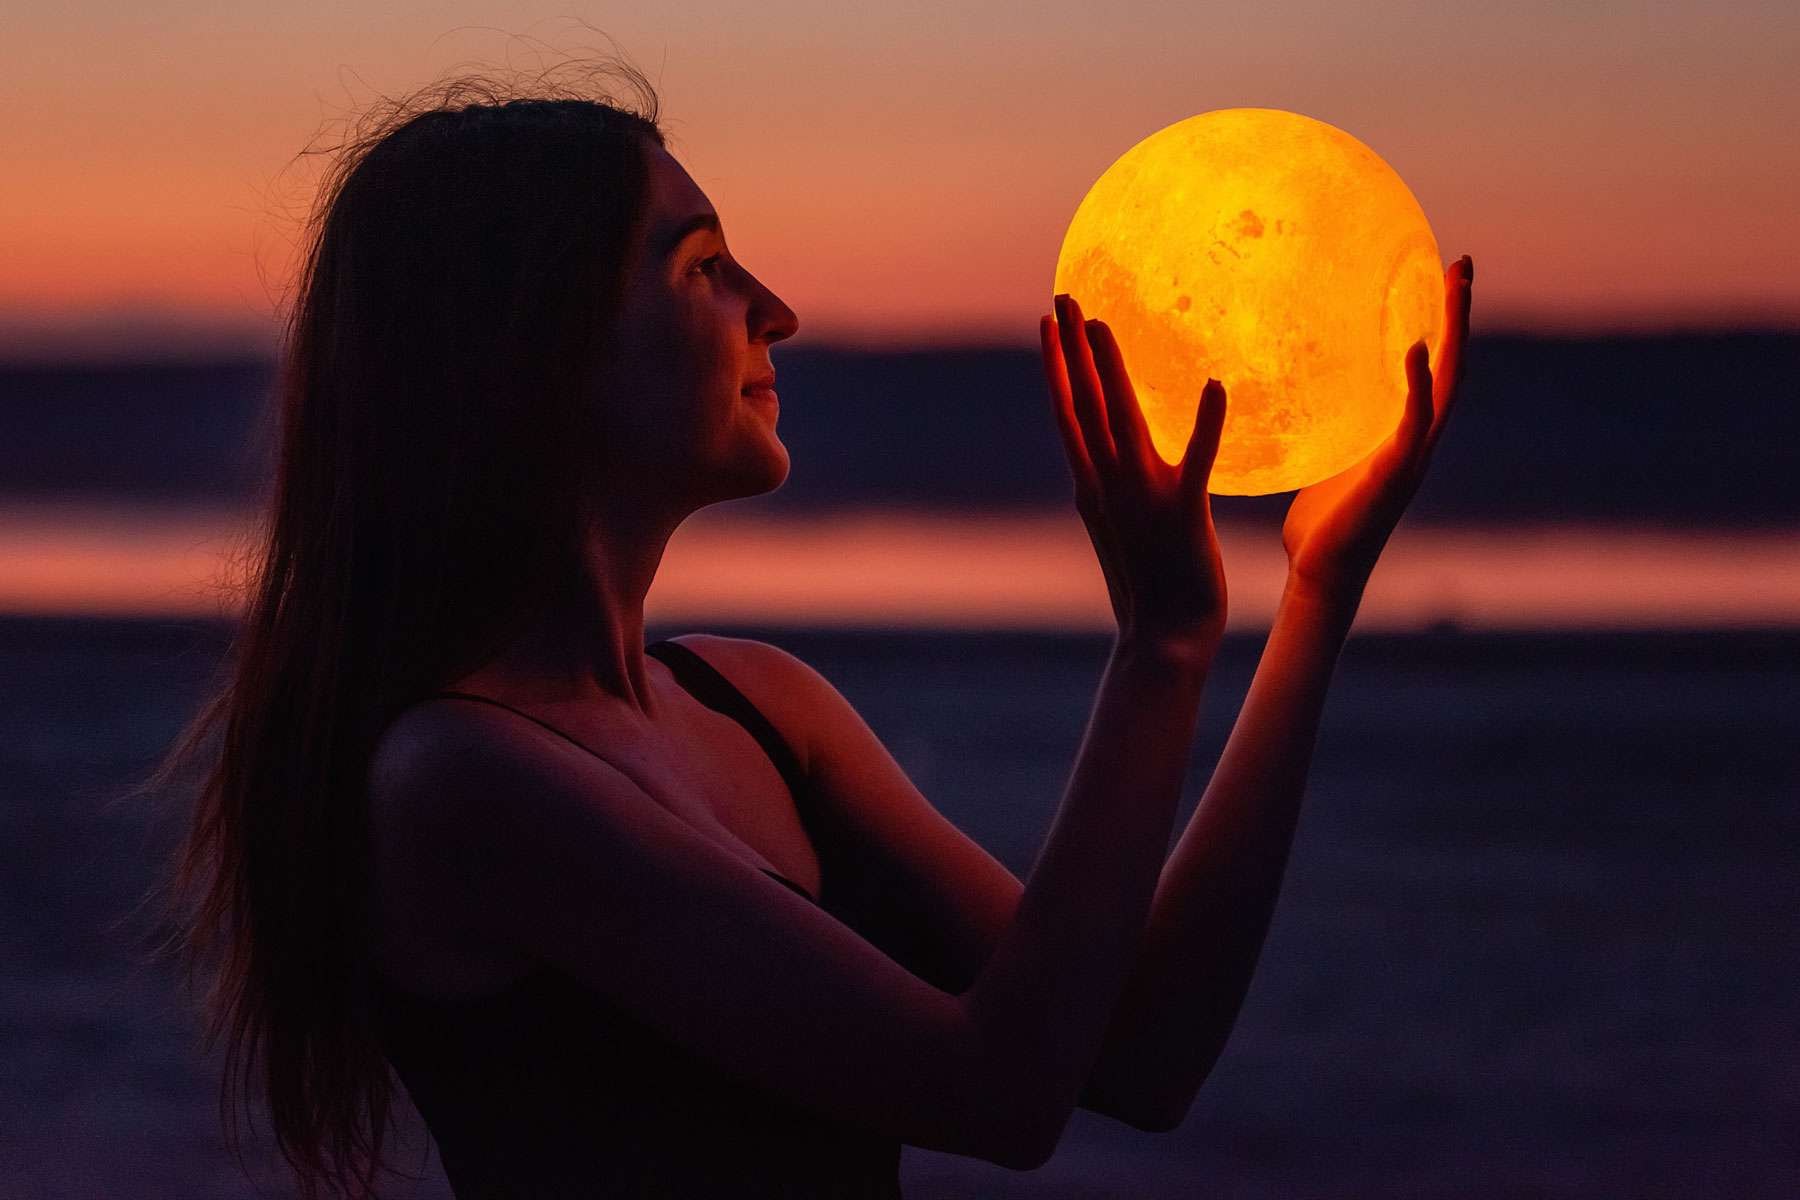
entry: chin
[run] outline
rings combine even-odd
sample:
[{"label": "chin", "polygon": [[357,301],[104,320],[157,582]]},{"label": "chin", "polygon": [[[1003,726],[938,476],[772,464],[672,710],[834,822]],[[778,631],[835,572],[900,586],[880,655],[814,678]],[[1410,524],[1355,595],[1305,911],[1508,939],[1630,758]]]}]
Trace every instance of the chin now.
[{"label": "chin", "polygon": [[784,483],[790,472],[790,457],[785,447],[777,440],[772,440],[772,452],[763,462],[763,483],[748,495],[760,495],[773,491]]},{"label": "chin", "polygon": [[747,456],[727,475],[728,483],[719,500],[744,499],[772,492],[787,479],[790,468],[790,460],[786,448],[772,436],[754,457]]}]

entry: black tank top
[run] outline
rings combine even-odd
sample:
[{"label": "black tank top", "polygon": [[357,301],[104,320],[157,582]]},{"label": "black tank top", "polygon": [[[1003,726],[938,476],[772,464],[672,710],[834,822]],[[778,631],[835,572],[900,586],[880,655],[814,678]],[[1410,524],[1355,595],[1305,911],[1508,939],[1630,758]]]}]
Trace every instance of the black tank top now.
[{"label": "black tank top", "polygon": [[[605,998],[552,968],[539,968],[484,999],[449,1004],[414,994],[371,972],[378,1029],[385,1053],[436,1140],[447,1178],[461,1200],[516,1196],[898,1198],[899,1146],[787,1105],[726,1074],[622,1013]],[[913,972],[950,992],[967,987],[895,900],[892,884],[813,800],[800,761],[770,722],[736,687],[691,649],[666,640],[646,647],[698,701],[736,720],[759,742],[788,785],[799,818],[821,862],[819,905]],[[502,707],[581,746],[555,727],[485,696],[443,693]],[[811,900],[804,887],[766,868],[765,872]]]}]

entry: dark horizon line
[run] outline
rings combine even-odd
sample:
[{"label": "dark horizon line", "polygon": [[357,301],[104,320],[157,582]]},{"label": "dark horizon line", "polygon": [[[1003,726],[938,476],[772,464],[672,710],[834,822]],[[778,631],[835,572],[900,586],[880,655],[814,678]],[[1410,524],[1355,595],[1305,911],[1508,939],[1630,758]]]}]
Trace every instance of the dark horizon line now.
[{"label": "dark horizon line", "polygon": [[[30,347],[14,343],[9,331],[0,326],[0,371],[11,373],[105,370],[197,369],[236,366],[273,366],[280,352],[275,345],[257,346],[204,339],[195,342],[176,339],[161,347],[130,339],[117,345],[79,348],[46,344]],[[1476,331],[1472,339],[1478,343],[1621,344],[1683,341],[1708,342],[1737,339],[1800,338],[1800,324],[1750,323],[1732,326],[1684,325],[1650,329],[1637,328],[1560,330],[1519,326],[1492,327]],[[877,342],[841,337],[810,339],[803,333],[792,342],[775,349],[776,356],[793,353],[896,358],[930,355],[973,355],[1037,351],[1036,342],[989,339],[960,341],[923,338],[915,342]]]}]

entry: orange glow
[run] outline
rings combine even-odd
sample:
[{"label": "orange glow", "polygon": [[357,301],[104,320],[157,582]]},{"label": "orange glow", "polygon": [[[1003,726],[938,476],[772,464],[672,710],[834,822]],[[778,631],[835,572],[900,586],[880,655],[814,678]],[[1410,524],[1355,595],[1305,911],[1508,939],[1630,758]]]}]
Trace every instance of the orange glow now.
[{"label": "orange glow", "polygon": [[[1526,21],[1511,6],[1287,5],[1116,5],[1101,22],[1085,7],[823,5],[774,0],[767,4],[611,5],[591,18],[657,81],[681,159],[721,210],[735,253],[800,313],[803,340],[1033,342],[1055,247],[1084,191],[1119,151],[1119,130],[1151,130],[1203,109],[1251,106],[1302,109],[1377,146],[1432,215],[1441,245],[1482,262],[1481,328],[1642,329],[1675,325],[1800,324],[1800,137],[1800,89],[1791,85],[1800,9],[1791,4],[1535,6]],[[159,309],[232,323],[266,319],[283,287],[296,216],[312,193],[285,169],[314,134],[378,94],[400,94],[461,63],[534,65],[531,48],[507,42],[504,30],[531,34],[572,53],[607,47],[591,30],[529,19],[499,0],[433,5],[367,0],[353,7],[227,3],[81,5],[30,0],[8,7],[0,106],[19,116],[0,129],[0,354],[43,354],[52,327]]]},{"label": "orange glow", "polygon": [[1055,289],[1073,296],[1088,316],[1105,321],[1116,335],[1157,449],[1167,462],[1181,461],[1207,377],[1220,378],[1229,398],[1228,414],[1210,485],[1214,493],[1258,495],[1293,490],[1337,474],[1367,456],[1397,425],[1406,395],[1404,352],[1421,337],[1434,348],[1443,326],[1443,270],[1435,240],[1416,199],[1390,167],[1358,140],[1320,121],[1275,109],[1233,109],[1197,115],[1151,135],[1118,159],[1089,190],[1069,227],[1056,268]]}]

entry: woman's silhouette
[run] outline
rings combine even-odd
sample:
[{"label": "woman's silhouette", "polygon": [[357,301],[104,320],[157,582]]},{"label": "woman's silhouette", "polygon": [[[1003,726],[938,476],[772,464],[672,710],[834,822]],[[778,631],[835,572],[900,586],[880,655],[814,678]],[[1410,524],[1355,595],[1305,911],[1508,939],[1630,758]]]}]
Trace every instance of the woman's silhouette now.
[{"label": "woman's silhouette", "polygon": [[1399,431],[1359,468],[1299,495],[1284,532],[1293,572],[1259,672],[1203,803],[1164,864],[1204,680],[1224,624],[1226,597],[1204,487],[1227,399],[1209,384],[1183,466],[1165,466],[1152,449],[1110,333],[1062,297],[1042,336],[1053,407],[1120,628],[1070,780],[1039,860],[1024,885],[935,811],[831,684],[786,652],[752,641],[693,635],[645,650],[642,603],[670,533],[699,507],[776,488],[785,476],[769,347],[795,333],[796,315],[732,256],[709,200],[664,147],[647,86],[640,102],[500,97],[460,85],[397,112],[340,158],[319,206],[284,355],[282,448],[266,551],[222,695],[189,742],[212,757],[181,869],[185,949],[217,972],[212,1017],[229,1050],[228,1095],[259,1095],[305,1188],[374,1189],[394,1068],[427,1120],[458,1196],[894,1196],[903,1142],[1027,1169],[1046,1160],[1077,1103],[1151,1131],[1175,1127],[1224,1044],[1250,978],[1278,891],[1329,676],[1371,567],[1418,482],[1453,401],[1468,321],[1469,263],[1452,266],[1436,384],[1421,345],[1406,360],[1412,393]]}]

